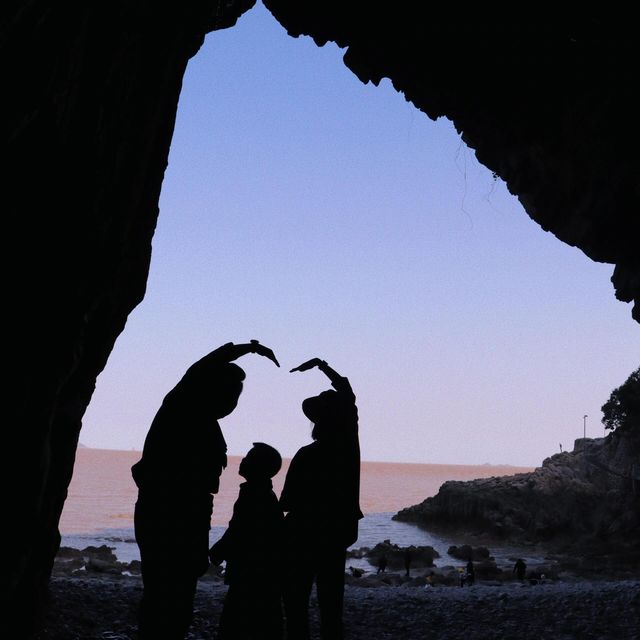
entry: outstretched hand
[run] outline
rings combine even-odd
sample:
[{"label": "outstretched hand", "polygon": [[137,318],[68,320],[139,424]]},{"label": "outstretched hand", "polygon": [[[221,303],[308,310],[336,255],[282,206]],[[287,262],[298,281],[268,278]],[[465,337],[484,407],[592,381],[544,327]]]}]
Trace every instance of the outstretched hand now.
[{"label": "outstretched hand", "polygon": [[249,344],[253,347],[252,352],[267,358],[274,362],[276,366],[280,367],[279,363],[275,356],[274,352],[269,348],[262,345],[256,340],[251,340]]},{"label": "outstretched hand", "polygon": [[299,371],[301,372],[306,371],[314,367],[322,365],[324,361],[317,357],[313,358],[290,370],[290,372],[294,372]]},{"label": "outstretched hand", "polygon": [[280,365],[273,351],[269,348],[260,344],[258,340],[252,340],[248,343],[238,344],[229,343],[223,347],[229,350],[229,362],[249,353],[254,353],[267,358],[271,360],[278,368]]}]

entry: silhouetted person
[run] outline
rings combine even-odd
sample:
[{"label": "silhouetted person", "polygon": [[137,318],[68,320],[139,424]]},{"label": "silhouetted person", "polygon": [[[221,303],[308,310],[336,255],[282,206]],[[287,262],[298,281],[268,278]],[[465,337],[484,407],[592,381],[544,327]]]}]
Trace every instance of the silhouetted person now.
[{"label": "silhouetted person", "polygon": [[354,394],[348,380],[337,373],[322,360],[314,358],[291,371],[304,371],[316,367],[328,376],[334,389],[304,400],[302,404],[303,413],[313,424],[312,437],[315,442],[300,449],[291,461],[280,500],[281,508],[286,512],[285,527],[289,558],[284,588],[284,598],[288,640],[309,639],[308,607],[312,586],[315,579],[320,614],[321,638],[328,640],[340,640],[344,637],[342,622],[346,550],[358,538],[358,522],[362,515],[359,505],[360,457],[358,434],[358,417]]},{"label": "silhouetted person", "polygon": [[524,580],[526,571],[526,564],[523,560],[518,558],[514,565],[513,572],[520,581]]},{"label": "silhouetted person", "polygon": [[377,574],[383,573],[386,571],[387,563],[387,558],[385,554],[383,554],[378,558],[378,563]]},{"label": "silhouetted person", "polygon": [[472,559],[469,559],[466,566],[466,573],[465,580],[468,585],[471,586],[475,583],[475,570],[474,565]]},{"label": "silhouetted person", "polygon": [[141,460],[132,467],[132,474],[138,488],[134,519],[136,540],[140,549],[142,578],[144,588],[140,611],[139,634],[140,639],[183,640],[190,625],[197,579],[208,569],[209,533],[214,494],[218,491],[220,474],[227,464],[226,445],[218,420],[228,415],[235,409],[243,387],[244,371],[231,361],[248,353],[255,353],[267,357],[279,366],[272,351],[255,341],[248,344],[225,344],[193,364],[178,383],[166,396],[153,421],[145,441]]},{"label": "silhouetted person", "polygon": [[404,553],[405,576],[408,577],[410,576],[410,571],[413,554],[411,550],[410,549],[406,549]]},{"label": "silhouetted person", "polygon": [[271,478],[280,470],[282,462],[280,455],[276,449],[264,443],[254,443],[253,447],[240,463],[239,474],[247,480],[240,485],[239,496],[234,505],[233,515],[226,531],[220,540],[211,547],[209,556],[212,563],[219,564],[226,559],[225,583],[229,586],[220,620],[218,640],[282,640],[283,626],[280,577],[282,564],[283,526],[284,517],[277,498],[273,491]]}]

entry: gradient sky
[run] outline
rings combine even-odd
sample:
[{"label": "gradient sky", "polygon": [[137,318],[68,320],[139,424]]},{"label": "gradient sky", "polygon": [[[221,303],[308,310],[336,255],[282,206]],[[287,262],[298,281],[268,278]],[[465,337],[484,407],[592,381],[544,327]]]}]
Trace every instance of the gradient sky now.
[{"label": "gradient sky", "polygon": [[299,410],[302,400],[329,387],[325,377],[317,371],[289,374],[288,369],[316,355],[350,378],[358,398],[363,459],[407,462],[535,465],[582,435],[585,413],[588,436],[602,436],[600,406],[640,363],[640,327],[631,318],[631,306],[615,300],[610,278],[614,267],[597,263],[543,231],[463,143],[448,120],[430,121],[384,81],[379,87],[362,84],[342,63],[343,52],[331,43],[319,49],[310,38],[292,39],[260,3],[231,29],[211,34],[187,69],[163,191],[146,298],[131,315],[102,375],[85,418],[80,442],[90,447],[141,449],[150,422],[162,400],[192,362],[224,342],[257,338],[274,349],[282,368],[254,355],[239,360],[248,376],[238,410],[221,422],[231,454],[243,455],[254,441],[268,441],[288,457],[310,440],[310,425]]}]

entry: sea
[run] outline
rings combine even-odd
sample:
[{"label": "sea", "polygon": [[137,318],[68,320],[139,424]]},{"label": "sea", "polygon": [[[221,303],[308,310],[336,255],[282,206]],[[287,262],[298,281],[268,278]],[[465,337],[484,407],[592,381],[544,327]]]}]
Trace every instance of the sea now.
[{"label": "sea", "polygon": [[[62,538],[62,546],[83,549],[88,546],[109,545],[120,562],[139,560],[139,551],[134,537],[133,518],[137,489],[131,477],[131,466],[141,458],[141,452],[85,448],[78,448],[73,475],[59,526]],[[510,475],[531,471],[530,467],[502,465],[415,464],[383,462],[361,462],[361,507],[365,517],[360,522],[358,539],[352,548],[372,547],[386,540],[399,546],[430,545],[445,559],[449,546],[469,543],[465,539],[438,535],[414,524],[394,521],[391,517],[403,508],[416,504],[437,493],[441,485],[447,480],[469,480],[486,477]],[[230,456],[227,467],[222,474],[219,493],[215,495],[210,540],[212,544],[222,536],[229,522],[242,478],[237,474],[241,457]],[[490,549],[499,564],[507,564],[515,556],[537,562],[530,549],[521,549],[501,544]],[[274,479],[274,490],[279,496],[290,460],[285,459],[281,470]],[[364,560],[350,559],[348,564],[365,568]],[[450,558],[450,564],[457,562]]]}]

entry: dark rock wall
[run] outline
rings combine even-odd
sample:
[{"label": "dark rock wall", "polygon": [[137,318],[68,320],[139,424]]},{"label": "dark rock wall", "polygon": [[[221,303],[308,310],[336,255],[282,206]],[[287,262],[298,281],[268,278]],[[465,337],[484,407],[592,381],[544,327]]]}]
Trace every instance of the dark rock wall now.
[{"label": "dark rock wall", "polygon": [[423,3],[386,4],[358,11],[346,11],[343,3],[322,1],[264,0],[265,4],[292,36],[311,35],[320,46],[330,40],[345,48],[344,62],[362,81],[377,84],[385,77],[413,104],[431,118],[448,117],[483,164],[501,177],[532,218],[562,241],[579,248],[593,260],[615,264],[614,285],[618,299],[635,303],[634,318],[640,322],[640,220],[638,205],[640,193],[640,165],[636,151],[639,136],[634,125],[637,110],[636,91],[639,52],[632,13],[582,10],[580,14],[531,12],[520,6],[493,11],[488,7],[450,4],[451,10],[431,3],[427,12]]},{"label": "dark rock wall", "polygon": [[[1,128],[5,162],[3,195],[6,250],[11,250],[4,307],[7,330],[10,413],[4,441],[15,468],[4,484],[8,494],[4,532],[11,549],[2,579],[3,600],[14,616],[1,618],[3,626],[17,621],[27,627],[47,580],[59,541],[57,526],[72,472],[81,421],[99,375],[128,316],[144,295],[160,194],[184,70],[209,30],[231,25],[254,2],[92,2],[88,3],[24,2],[3,6],[0,43],[3,90]],[[19,637],[27,628],[12,630],[6,637]]]},{"label": "dark rock wall", "polygon": [[[57,544],[57,524],[71,474],[82,417],[99,374],[128,315],[144,295],[161,184],[166,164],[184,69],[208,31],[232,25],[255,0],[212,0],[66,3],[38,0],[5,3],[0,13],[0,60],[3,95],[0,123],[5,163],[3,190],[6,270],[4,297],[9,410],[5,430],[5,460],[18,469],[6,477],[8,525],[3,533],[13,549],[2,578],[3,599],[18,616],[22,606],[30,607],[47,579]],[[331,39],[348,48],[344,61],[361,80],[378,83],[383,76],[391,78],[395,87],[430,117],[449,116],[482,162],[504,179],[535,220],[566,242],[580,247],[591,258],[617,264],[614,279],[618,297],[636,301],[635,316],[640,321],[637,200],[638,170],[634,91],[637,61],[631,17],[619,14],[618,18],[579,16],[571,21],[528,15],[519,6],[518,15],[439,10],[422,17],[417,13],[422,3],[363,5],[360,13],[348,10],[344,3],[267,0],[266,5],[293,36],[309,32],[320,45]]]}]

